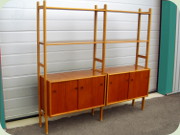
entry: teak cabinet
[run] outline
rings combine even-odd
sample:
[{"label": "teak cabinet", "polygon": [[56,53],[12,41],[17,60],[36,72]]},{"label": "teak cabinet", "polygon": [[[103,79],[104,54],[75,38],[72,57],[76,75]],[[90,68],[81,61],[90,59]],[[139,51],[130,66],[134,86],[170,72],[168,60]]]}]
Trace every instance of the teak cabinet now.
[{"label": "teak cabinet", "polygon": [[112,73],[108,74],[108,80],[107,95],[107,99],[106,104],[108,105],[124,101],[129,100],[130,100],[146,96],[148,95],[150,71],[149,69],[140,69],[142,70],[128,72],[124,73]]},{"label": "teak cabinet", "polygon": [[[138,11],[133,11],[111,10],[107,9],[107,5],[105,3],[104,8],[98,8],[96,4],[94,9],[78,8],[52,7],[46,7],[46,1],[43,1],[43,5],[39,5],[39,2],[37,2],[37,74],[38,82],[39,124],[42,128],[42,117],[44,117],[45,125],[45,133],[48,134],[48,118],[54,116],[91,109],[92,115],[94,115],[94,108],[100,108],[100,120],[104,119],[103,118],[103,107],[107,105],[113,104],[125,101],[132,100],[133,107],[135,103],[135,99],[142,98],[142,109],[144,108],[145,98],[148,94],[149,85],[150,69],[148,68],[149,52],[150,40],[151,20],[151,16],[152,12],[150,8],[148,12],[142,12],[140,8]],[[77,41],[61,42],[63,41],[55,42],[47,42],[47,10],[69,10],[83,12],[83,11],[94,12],[94,36],[92,41]],[[86,45],[93,44],[93,58],[92,69],[86,70],[68,72],[60,73],[48,74],[47,67],[47,46],[58,45]],[[133,14],[138,15],[137,35],[137,39],[127,40],[107,40],[106,36],[107,28],[107,17],[108,13],[118,13]],[[126,43],[135,43],[136,49],[135,65],[116,67],[106,67],[105,61],[106,55],[106,45],[113,44],[115,43],[117,44]],[[140,39],[141,29],[141,15],[148,15],[147,39],[143,40]],[[98,13],[103,12],[103,31],[102,40],[97,40]],[[145,55],[140,55],[140,43],[145,43],[146,48]],[[101,58],[97,58],[97,44],[102,44]],[[42,32],[41,36],[40,17],[40,10],[42,10],[42,25],[43,23]],[[145,59],[144,66],[139,66],[139,59]],[[101,63],[101,67],[96,68],[96,62]],[[41,46],[43,49],[43,54],[41,57]],[[40,37],[42,37],[42,41],[40,41]],[[43,55],[43,60],[40,59]],[[43,72],[41,71],[43,68]]]},{"label": "teak cabinet", "polygon": [[[83,72],[87,74],[81,76],[82,72],[81,71],[77,71],[60,74],[51,74],[51,76],[47,81],[47,108],[48,116],[51,117],[66,113],[67,113],[89,109],[105,106],[105,93],[106,77],[107,76],[98,74],[100,75],[93,76],[93,72],[90,70],[88,70]],[[40,78],[40,82],[41,90],[40,88],[41,94],[41,105],[42,103],[41,109],[44,109],[44,96],[43,98],[44,92],[44,86],[43,81],[44,83],[44,78],[42,75]],[[56,76],[60,76],[60,75],[69,78],[66,80],[56,80]],[[70,73],[72,76],[74,73],[74,77],[70,77]],[[54,78],[50,78],[53,77],[54,75]]]}]

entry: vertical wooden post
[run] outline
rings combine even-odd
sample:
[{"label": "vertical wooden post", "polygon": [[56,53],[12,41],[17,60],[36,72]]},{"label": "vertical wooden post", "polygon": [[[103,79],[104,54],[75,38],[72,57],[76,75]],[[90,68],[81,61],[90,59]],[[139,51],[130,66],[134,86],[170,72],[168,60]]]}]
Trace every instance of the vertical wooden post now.
[{"label": "vertical wooden post", "polygon": [[151,25],[152,17],[152,10],[150,7],[149,12],[150,14],[148,16],[148,29],[147,38],[146,51],[146,59],[145,68],[148,68],[149,54],[150,38]]},{"label": "vertical wooden post", "polygon": [[95,111],[94,110],[93,108],[91,111],[92,116],[94,116]]},{"label": "vertical wooden post", "polygon": [[39,2],[37,2],[37,70],[38,74],[37,78],[38,82],[38,104],[39,118],[39,126],[42,127],[42,119],[41,104],[41,100],[40,85],[40,42],[39,44],[40,40],[40,25],[39,21],[40,17],[39,8]]},{"label": "vertical wooden post", "polygon": [[106,31],[107,17],[107,6],[105,3],[104,7],[104,11],[103,24],[103,40],[102,53],[102,73],[104,74],[105,63],[106,49],[105,51],[106,47]]},{"label": "vertical wooden post", "polygon": [[[141,40],[140,39],[141,25],[141,13],[139,13],[138,16],[138,26],[137,37],[137,41]],[[138,65],[138,60],[139,50],[139,46],[140,42],[137,42],[136,49],[136,58],[135,65],[135,69],[137,69]],[[141,9],[137,10],[140,12],[141,12]]]},{"label": "vertical wooden post", "polygon": [[[98,11],[95,11],[94,18],[94,42],[95,42],[96,42],[97,38],[97,23]],[[93,57],[93,72],[95,72],[96,66],[96,62],[95,57],[96,59],[96,53],[97,45],[94,43]],[[96,10],[98,8],[96,4],[95,7]]]},{"label": "vertical wooden post", "polygon": [[[97,47],[96,43],[97,39],[97,23],[98,11],[95,11],[94,18],[94,40],[95,44],[94,42],[93,55],[93,73],[95,73],[96,66],[96,62],[95,57],[96,59],[96,55],[97,51],[96,53]],[[94,110],[93,108],[91,114],[92,112],[92,116],[94,116]],[[96,4],[95,7],[96,10],[98,8]]]},{"label": "vertical wooden post", "polygon": [[44,0],[43,3],[43,34],[44,50],[44,109],[45,125],[45,133],[48,134],[48,123],[47,108],[47,80],[46,82],[47,78],[47,54],[46,39],[47,41],[46,37],[47,39],[46,35],[47,37],[46,30],[47,30],[46,27],[46,1]]},{"label": "vertical wooden post", "polygon": [[135,99],[133,99],[132,102],[132,106],[136,105],[135,104]]},{"label": "vertical wooden post", "polygon": [[142,99],[142,104],[141,109],[144,110],[145,98],[144,96]]},{"label": "vertical wooden post", "polygon": [[103,107],[100,107],[100,121],[104,120],[103,119]]},{"label": "vertical wooden post", "polygon": [[[103,22],[103,42],[102,46],[103,44],[102,49],[102,74],[104,74],[105,63],[106,49],[106,30],[107,16],[107,6],[105,3],[104,7],[104,11]],[[100,107],[100,121],[104,120],[103,119],[103,107]]]}]

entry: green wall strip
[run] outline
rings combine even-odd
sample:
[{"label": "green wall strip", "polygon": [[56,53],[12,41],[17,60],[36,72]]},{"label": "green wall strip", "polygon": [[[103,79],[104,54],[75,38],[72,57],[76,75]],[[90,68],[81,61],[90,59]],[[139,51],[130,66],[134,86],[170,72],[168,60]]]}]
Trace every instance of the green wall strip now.
[{"label": "green wall strip", "polygon": [[0,121],[2,128],[6,128],[5,121],[4,108],[4,102],[3,93],[2,80],[2,76],[1,63],[1,51],[0,53]]},{"label": "green wall strip", "polygon": [[160,48],[160,53],[159,66],[158,85],[158,92],[162,94],[165,94],[173,92],[172,91],[173,85],[173,81],[174,63],[175,43],[176,31],[176,18],[177,8],[175,4],[173,2],[169,1],[162,1],[162,5],[161,28],[161,34],[160,41],[161,39]]}]

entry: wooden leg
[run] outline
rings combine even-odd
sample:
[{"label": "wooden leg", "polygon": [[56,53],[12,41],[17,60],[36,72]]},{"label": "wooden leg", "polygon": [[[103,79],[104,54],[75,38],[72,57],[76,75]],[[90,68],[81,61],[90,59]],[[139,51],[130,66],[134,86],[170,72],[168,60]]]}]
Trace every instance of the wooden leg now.
[{"label": "wooden leg", "polygon": [[104,120],[103,119],[103,107],[100,107],[100,121]]},{"label": "wooden leg", "polygon": [[42,113],[43,112],[39,111],[39,126],[42,127]]},{"label": "wooden leg", "polygon": [[45,116],[45,134],[48,134],[48,118],[46,113]]},{"label": "wooden leg", "polygon": [[144,110],[145,98],[144,96],[142,99],[142,103],[141,110]]},{"label": "wooden leg", "polygon": [[91,112],[92,116],[94,116],[94,110],[93,108]]},{"label": "wooden leg", "polygon": [[135,99],[133,99],[132,102],[132,106],[136,105],[135,104]]}]

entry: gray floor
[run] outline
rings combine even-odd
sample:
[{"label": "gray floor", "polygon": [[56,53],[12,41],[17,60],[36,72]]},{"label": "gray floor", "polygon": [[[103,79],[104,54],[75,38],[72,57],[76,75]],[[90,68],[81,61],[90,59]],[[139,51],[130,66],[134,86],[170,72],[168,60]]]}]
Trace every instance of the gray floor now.
[{"label": "gray floor", "polygon": [[[180,94],[176,94],[158,98],[156,98],[147,100],[145,106],[145,110],[143,111],[140,110],[141,103],[139,102],[136,103],[135,108],[130,105],[125,105],[104,110],[104,121],[98,121],[99,117],[99,112],[96,112],[94,118],[89,114],[83,114],[78,116],[74,116],[70,118],[65,118],[55,121],[49,122],[49,135],[166,135],[171,133],[176,130],[180,122]],[[18,128],[7,130],[10,133],[14,135],[44,135],[44,128],[40,128],[37,124],[34,125]]]}]

